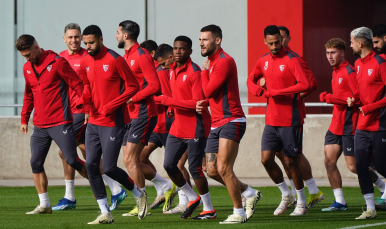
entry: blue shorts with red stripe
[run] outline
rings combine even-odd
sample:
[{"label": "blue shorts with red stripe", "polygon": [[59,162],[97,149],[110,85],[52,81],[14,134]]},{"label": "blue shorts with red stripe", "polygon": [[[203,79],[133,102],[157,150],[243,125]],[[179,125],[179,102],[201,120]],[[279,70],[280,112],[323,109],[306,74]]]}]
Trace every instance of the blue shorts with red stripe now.
[{"label": "blue shorts with red stripe", "polygon": [[146,118],[132,119],[128,129],[126,129],[126,131],[122,145],[125,146],[127,142],[138,143],[141,141],[144,145],[147,145],[150,137],[157,123],[157,121],[158,117],[152,117],[150,118]]},{"label": "blue shorts with red stripe", "polygon": [[219,138],[222,138],[232,140],[238,142],[239,144],[246,130],[246,122],[229,122],[229,123],[211,130],[208,137],[207,142],[206,149],[206,153],[218,153],[219,143]]},{"label": "blue shorts with red stripe", "polygon": [[87,124],[84,124],[85,118],[85,114],[83,113],[76,113],[78,114],[73,114],[73,119],[74,135],[76,139],[78,144],[84,144],[85,142],[85,132]]}]

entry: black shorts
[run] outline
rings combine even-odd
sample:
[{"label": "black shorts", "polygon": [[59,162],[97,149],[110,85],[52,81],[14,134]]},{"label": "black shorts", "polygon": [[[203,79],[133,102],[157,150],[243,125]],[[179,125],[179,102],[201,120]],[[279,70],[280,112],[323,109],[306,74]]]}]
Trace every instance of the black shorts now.
[{"label": "black shorts", "polygon": [[130,125],[126,125],[126,127],[130,127],[125,132],[124,140],[122,144],[124,146],[126,146],[126,142],[139,143],[141,140],[144,145],[147,145],[148,142],[152,132],[155,127],[157,123],[157,117],[153,117],[149,118],[132,119]]},{"label": "black shorts", "polygon": [[325,137],[325,141],[324,145],[336,144],[341,146],[345,156],[354,156],[354,135],[337,135],[333,134],[330,130],[328,130]]},{"label": "black shorts", "polygon": [[284,156],[291,157],[295,157],[299,155],[297,154],[302,154],[302,146],[303,130],[303,126],[284,127],[280,127],[265,125],[262,137],[261,144],[261,151],[272,151],[279,152],[283,151]]},{"label": "black shorts", "polygon": [[149,142],[150,142],[156,145],[161,148],[162,147],[166,145],[166,141],[168,136],[168,133],[158,133],[152,132],[150,137],[148,141]]},{"label": "black shorts", "polygon": [[80,144],[84,144],[85,142],[85,132],[87,124],[84,124],[85,118],[85,114],[83,113],[76,113],[78,114],[73,114],[73,119],[74,135],[79,145]]},{"label": "black shorts", "polygon": [[219,138],[223,138],[235,141],[239,143],[240,143],[241,140],[246,130],[246,122],[229,122],[229,123],[211,130],[209,135],[208,138],[206,148],[206,153],[218,153],[219,143]]}]

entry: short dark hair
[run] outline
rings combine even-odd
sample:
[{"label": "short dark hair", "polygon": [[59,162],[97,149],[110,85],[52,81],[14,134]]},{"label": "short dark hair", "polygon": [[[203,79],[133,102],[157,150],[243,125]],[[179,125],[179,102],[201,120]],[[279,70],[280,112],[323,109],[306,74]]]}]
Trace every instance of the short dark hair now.
[{"label": "short dark hair", "polygon": [[375,25],[372,30],[373,36],[374,37],[376,37],[380,38],[386,35],[386,24],[378,23],[380,24]]},{"label": "short dark hair", "polygon": [[75,23],[72,23],[68,24],[65,26],[64,33],[66,33],[66,31],[71,29],[75,29],[79,31],[81,34],[81,29],[79,25],[80,24]]},{"label": "short dark hair", "polygon": [[182,41],[187,43],[188,46],[191,50],[192,46],[192,41],[189,37],[181,35],[181,36],[176,37],[174,41],[174,42],[178,41]]},{"label": "short dark hair", "polygon": [[36,41],[34,37],[32,35],[24,34],[17,39],[15,46],[18,51],[20,51],[29,50],[33,45]]},{"label": "short dark hair", "polygon": [[154,55],[154,59],[156,60],[159,58],[157,57],[165,58],[169,55],[173,53],[173,47],[167,44],[163,44],[159,45]]},{"label": "short dark hair", "polygon": [[87,26],[83,31],[83,34],[81,35],[93,35],[97,38],[100,39],[98,38],[102,37],[102,32],[100,28],[96,25],[91,25]]},{"label": "short dark hair", "polygon": [[268,25],[264,30],[264,37],[266,37],[268,35],[272,35],[279,34],[280,36],[280,31],[278,27],[275,25]]},{"label": "short dark hair", "polygon": [[126,20],[119,23],[120,28],[121,26],[123,31],[129,34],[131,40],[137,41],[137,39],[140,33],[140,29],[139,25],[135,22],[130,20]]},{"label": "short dark hair", "polygon": [[199,31],[202,32],[211,32],[213,37],[215,38],[220,37],[222,40],[222,31],[220,27],[216,25],[212,24],[210,25],[205,26]]},{"label": "short dark hair", "polygon": [[143,42],[140,44],[140,48],[141,47],[145,49],[150,53],[153,51],[156,51],[158,47],[157,43],[155,41],[151,40],[147,40]]},{"label": "short dark hair", "polygon": [[290,32],[287,27],[283,26],[278,26],[278,27],[280,31],[284,31],[288,37],[290,36]]}]

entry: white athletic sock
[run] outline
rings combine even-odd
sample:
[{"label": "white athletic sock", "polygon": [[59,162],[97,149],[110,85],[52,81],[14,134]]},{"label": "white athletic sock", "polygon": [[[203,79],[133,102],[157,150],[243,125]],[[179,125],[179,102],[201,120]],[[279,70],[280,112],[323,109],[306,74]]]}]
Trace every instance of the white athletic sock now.
[{"label": "white athletic sock", "polygon": [[203,203],[203,211],[212,211],[214,210],[211,200],[210,194],[209,192],[203,195],[200,195],[201,199]]},{"label": "white athletic sock", "polygon": [[146,192],[146,187],[142,188],[140,188],[141,191]]},{"label": "white athletic sock", "polygon": [[162,188],[164,192],[167,191],[171,190],[172,188],[172,183],[159,175],[160,174],[156,173],[156,176],[150,181]]},{"label": "white athletic sock", "polygon": [[137,198],[141,196],[142,194],[141,190],[139,189],[138,188],[134,182],[134,187],[131,191],[135,199],[136,198]]},{"label": "white athletic sock", "polygon": [[300,190],[296,190],[297,196],[297,202],[298,204],[302,204],[306,205],[305,195],[304,188]]},{"label": "white athletic sock", "polygon": [[113,179],[109,177],[105,174],[103,174],[102,177],[105,182],[106,182],[110,189],[112,195],[116,195],[120,193],[122,190],[121,186],[118,183],[118,182]]},{"label": "white athletic sock", "polygon": [[296,189],[293,179],[289,179],[290,184],[291,188],[291,192],[292,194],[296,194]]},{"label": "white athletic sock", "polygon": [[342,188],[337,188],[339,189],[334,189],[332,190],[334,194],[336,202],[340,203],[340,204],[344,205],[346,204],[343,193]]},{"label": "white athletic sock", "polygon": [[187,206],[188,206],[189,202],[189,199],[188,198],[182,190],[180,190],[178,191],[179,199],[179,204],[181,204]]},{"label": "white athletic sock", "polygon": [[104,199],[97,199],[97,201],[101,211],[101,213],[109,213],[110,211],[107,198],[102,198]]},{"label": "white athletic sock", "polygon": [[378,188],[380,191],[380,192],[384,192],[385,190],[385,183],[382,179],[378,177],[378,180],[375,182],[374,183]]},{"label": "white athletic sock", "polygon": [[309,194],[316,194],[320,191],[319,190],[315,182],[314,178],[312,178],[310,179],[305,181],[305,183],[309,191]]},{"label": "white athletic sock", "polygon": [[244,208],[233,208],[233,214],[240,215],[245,217],[246,215]]},{"label": "white athletic sock", "polygon": [[73,201],[75,200],[74,191],[74,180],[65,180],[65,184],[66,188],[64,198],[69,199],[67,200]]},{"label": "white athletic sock", "polygon": [[38,194],[40,202],[40,206],[43,207],[45,207],[46,208],[51,206],[50,203],[48,195],[48,192],[42,194]]},{"label": "white athletic sock", "polygon": [[252,189],[252,188],[248,186],[246,190],[241,194],[243,197],[248,198],[254,197],[255,191],[254,193],[254,189]]},{"label": "white athletic sock", "polygon": [[365,194],[364,197],[366,202],[367,208],[368,209],[370,209],[375,210],[374,195],[373,193],[367,193],[369,194]]},{"label": "white athletic sock", "polygon": [[276,184],[277,186],[280,190],[283,196],[287,196],[291,194],[291,192],[286,183],[285,182],[284,180],[282,183]]},{"label": "white athletic sock", "polygon": [[162,188],[160,187],[158,187],[160,186],[154,183],[153,184],[156,190],[157,194],[157,196],[163,196],[164,194],[164,192]]},{"label": "white athletic sock", "polygon": [[197,195],[187,182],[185,182],[187,183],[183,186],[179,188],[184,192],[187,197],[188,197],[189,201],[194,201],[196,200],[198,196]]}]

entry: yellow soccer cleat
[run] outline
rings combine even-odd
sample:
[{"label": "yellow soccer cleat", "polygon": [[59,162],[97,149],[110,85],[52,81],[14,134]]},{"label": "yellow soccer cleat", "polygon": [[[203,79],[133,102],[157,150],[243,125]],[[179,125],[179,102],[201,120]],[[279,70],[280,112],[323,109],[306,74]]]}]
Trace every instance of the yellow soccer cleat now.
[{"label": "yellow soccer cleat", "polygon": [[172,205],[174,199],[176,195],[178,190],[177,191],[177,187],[173,182],[172,184],[172,188],[168,191],[165,192],[165,202],[163,208],[163,212],[165,212],[169,210]]},{"label": "yellow soccer cleat", "polygon": [[320,191],[316,194],[310,194],[308,199],[307,204],[308,208],[312,208],[321,201],[324,200],[324,194],[319,190]]}]

